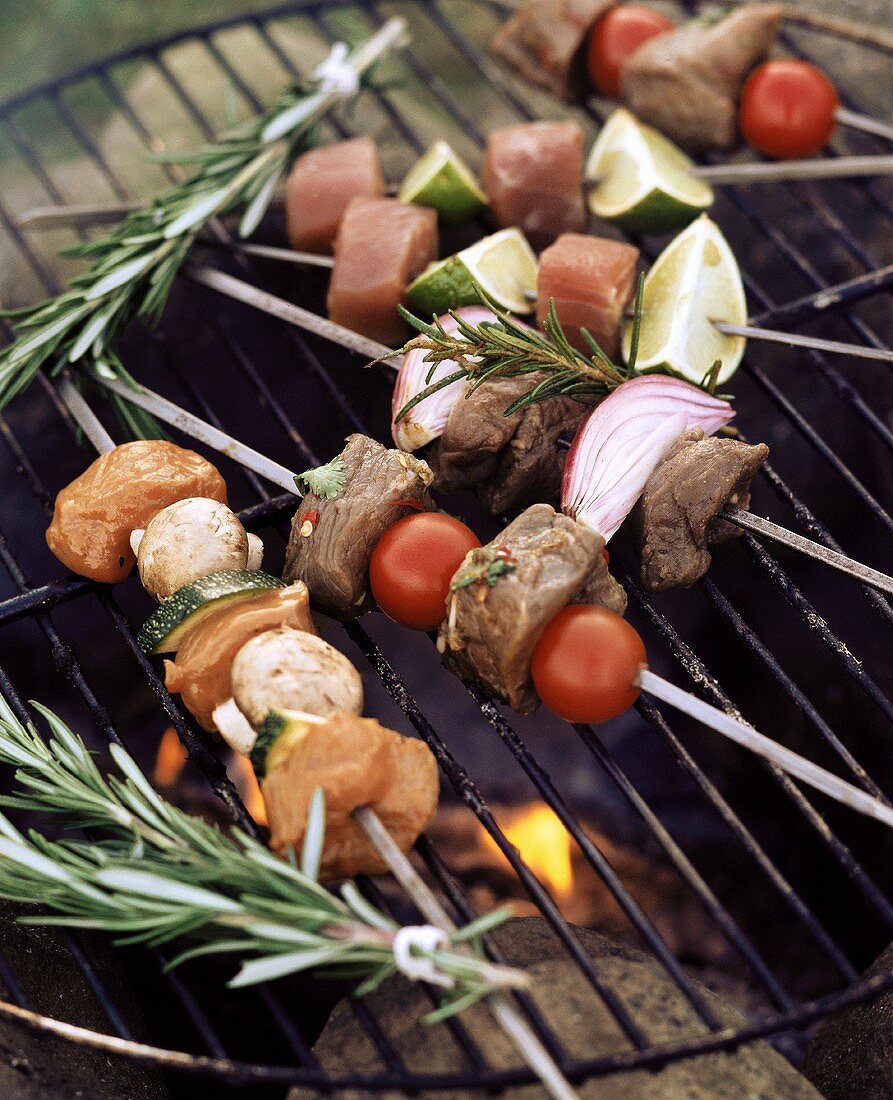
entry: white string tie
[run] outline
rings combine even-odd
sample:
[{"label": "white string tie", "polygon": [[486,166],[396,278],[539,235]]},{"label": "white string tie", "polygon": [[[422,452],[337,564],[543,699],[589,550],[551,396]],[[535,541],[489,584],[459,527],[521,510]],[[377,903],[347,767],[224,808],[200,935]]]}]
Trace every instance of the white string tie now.
[{"label": "white string tie", "polygon": [[414,948],[424,952],[433,952],[449,941],[449,934],[441,929],[431,925],[404,926],[395,933],[392,946],[392,951],[397,968],[411,981],[423,981],[446,988],[454,986],[454,979],[440,972],[431,958],[422,957],[413,953]]},{"label": "white string tie", "polygon": [[314,70],[313,76],[320,81],[322,91],[335,91],[342,99],[349,99],[356,95],[360,87],[360,79],[356,70],[348,61],[348,46],[343,42],[338,42],[333,45],[329,54]]}]

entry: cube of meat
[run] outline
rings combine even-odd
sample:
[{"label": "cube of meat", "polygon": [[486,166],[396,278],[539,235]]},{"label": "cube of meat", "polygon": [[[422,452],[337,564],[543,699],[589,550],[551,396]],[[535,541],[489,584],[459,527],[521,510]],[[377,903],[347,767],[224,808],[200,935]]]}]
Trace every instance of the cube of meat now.
[{"label": "cube of meat", "polygon": [[462,676],[479,681],[496,696],[523,713],[533,712],[539,703],[530,674],[530,663],[534,650],[548,623],[566,606],[573,603],[595,603],[621,615],[626,609],[626,593],[609,575],[603,554],[604,540],[598,534],[542,503],[527,509],[486,546],[471,551],[453,578],[447,618],[440,628],[438,644],[447,662],[453,664]]},{"label": "cube of meat", "polygon": [[438,254],[437,214],[433,209],[386,198],[362,199],[351,200],[344,215],[335,243],[335,261],[328,292],[327,306],[330,319],[384,344],[400,344],[407,330],[396,309],[403,301],[406,287]]},{"label": "cube of meat", "polygon": [[588,221],[582,190],[582,129],[575,121],[525,123],[491,131],[487,139],[484,172],[484,185],[495,220],[500,227],[518,226],[536,247],[543,247],[563,233],[584,231]]},{"label": "cube of meat", "polygon": [[285,207],[288,238],[293,249],[317,252],[331,252],[341,221],[350,202],[357,197],[370,198],[384,196],[386,189],[380,166],[377,147],[371,138],[364,136],[312,149],[296,159],[287,180]]},{"label": "cube of meat", "polygon": [[592,353],[581,332],[584,327],[609,358],[615,358],[619,350],[624,311],[633,297],[639,250],[623,242],[578,234],[564,234],[540,255],[537,291],[537,321],[542,325],[549,311],[550,299],[554,299],[558,319],[570,343],[584,354]]},{"label": "cube of meat", "polygon": [[563,455],[556,446],[558,438],[567,432],[574,433],[589,412],[588,408],[569,398],[556,397],[506,416],[505,411],[516,399],[542,379],[535,374],[492,380],[458,401],[451,411],[443,433],[431,451],[431,464],[435,474],[435,486],[444,493],[474,488],[483,506],[493,515],[500,515],[530,504],[549,500],[557,494],[561,481]]},{"label": "cube of meat", "polygon": [[646,42],[633,53],[621,71],[621,99],[635,114],[691,152],[733,149],[738,141],[737,106],[744,83],[752,69],[763,60],[774,43],[784,6],[773,4],[747,4],[714,24],[692,21]]},{"label": "cube of meat", "polygon": [[643,585],[650,591],[690,587],[708,571],[712,560],[708,547],[741,534],[737,528],[717,518],[719,512],[727,503],[747,508],[750,500],[749,486],[753,477],[768,455],[770,449],[764,444],[748,445],[731,438],[705,437],[702,429],[684,432],[651,475],[633,514],[640,548]]},{"label": "cube of meat", "polygon": [[271,829],[270,847],[282,856],[290,849],[301,852],[310,804],[315,789],[321,786],[325,794],[326,825],[320,872],[325,879],[386,872],[387,867],[371,846],[351,813],[360,806],[370,805],[402,851],[407,852],[434,816],[439,790],[436,762],[430,750],[421,741],[404,737],[373,720],[349,714],[333,714],[323,723],[306,723],[301,735],[294,738],[261,783]]},{"label": "cube of meat", "polygon": [[528,0],[522,3],[495,35],[491,43],[491,51],[518,72],[522,77],[568,101],[577,100],[585,87],[584,47],[591,29],[598,18],[614,4],[614,0]]},{"label": "cube of meat", "polygon": [[209,498],[225,504],[227,499],[226,483],[211,463],[196,453],[164,440],[137,440],[118,446],[97,458],[81,475],[58,493],[55,503],[52,521],[46,533],[47,544],[54,555],[73,572],[100,582],[114,583],[126,577],[137,560],[129,542],[131,531],[145,528],[151,519],[164,508],[182,499],[193,497]]},{"label": "cube of meat", "polygon": [[290,583],[301,578],[309,587],[313,601],[323,611],[338,618],[352,618],[373,606],[367,590],[369,562],[374,547],[392,524],[407,514],[407,509],[434,510],[435,505],[427,490],[435,476],[425,462],[403,451],[389,449],[363,435],[353,434],[339,457],[344,467],[344,490],[334,499],[323,499],[311,493],[305,497],[294,517],[285,562],[284,576]]}]

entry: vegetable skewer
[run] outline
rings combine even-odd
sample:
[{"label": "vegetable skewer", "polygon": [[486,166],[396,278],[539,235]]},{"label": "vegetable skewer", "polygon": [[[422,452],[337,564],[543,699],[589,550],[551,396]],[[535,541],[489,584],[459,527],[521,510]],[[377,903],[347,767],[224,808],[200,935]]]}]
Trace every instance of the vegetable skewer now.
[{"label": "vegetable skewer", "polygon": [[[371,806],[365,805],[354,810],[353,815],[372,847],[426,919],[448,939],[458,930],[446,911],[412,866],[404,853],[389,834],[381,819]],[[487,995],[493,1015],[530,1068],[535,1072],[550,1096],[557,1100],[575,1100],[577,1095],[535,1033],[505,993],[499,991],[496,983],[500,969],[493,968],[492,992]],[[70,379],[64,377],[58,385],[60,395],[71,413],[100,454],[114,449],[114,442]],[[274,465],[254,451],[214,430],[210,425],[202,425],[203,430],[213,432],[215,441],[203,440],[251,469],[253,460],[260,459],[266,477]],[[297,492],[294,475],[288,474],[287,487]],[[464,955],[471,952],[464,946],[458,944],[455,951]],[[181,419],[176,425],[187,431]],[[453,986],[453,979],[446,979],[445,984]],[[418,976],[422,976],[421,962]]]},{"label": "vegetable skewer", "polygon": [[[746,723],[719,710],[657,676],[645,667],[635,675],[634,685],[655,695],[676,708],[709,725],[717,731],[779,766],[809,785],[856,810],[893,827],[893,810],[847,782],[758,733]],[[293,475],[286,473],[291,479],[290,487],[281,480],[275,482],[298,493]],[[885,578],[887,591],[893,592],[893,578]],[[153,408],[162,420],[164,405]],[[226,453],[235,454],[231,441]],[[113,381],[112,386],[121,385]]]}]

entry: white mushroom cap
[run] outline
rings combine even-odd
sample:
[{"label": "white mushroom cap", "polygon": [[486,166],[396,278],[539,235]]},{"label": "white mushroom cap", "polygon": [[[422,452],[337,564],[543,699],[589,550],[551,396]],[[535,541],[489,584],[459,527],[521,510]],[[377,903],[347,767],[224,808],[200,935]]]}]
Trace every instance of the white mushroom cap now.
[{"label": "white mushroom cap", "polygon": [[145,589],[160,602],[179,588],[199,578],[218,571],[246,569],[248,557],[248,537],[238,517],[224,504],[208,498],[185,498],[159,511],[147,525],[139,546],[137,560],[140,577]]},{"label": "white mushroom cap", "polygon": [[252,533],[248,533],[248,556],[246,565],[246,569],[253,571],[260,570],[263,564],[264,546],[263,542],[260,537]]},{"label": "white mushroom cap", "polygon": [[300,711],[323,717],[339,711],[360,714],[363,703],[362,681],[353,664],[341,653],[319,637],[288,627],[262,633],[248,642],[238,652],[232,665],[232,689],[236,705],[254,727],[259,727],[272,709]]}]

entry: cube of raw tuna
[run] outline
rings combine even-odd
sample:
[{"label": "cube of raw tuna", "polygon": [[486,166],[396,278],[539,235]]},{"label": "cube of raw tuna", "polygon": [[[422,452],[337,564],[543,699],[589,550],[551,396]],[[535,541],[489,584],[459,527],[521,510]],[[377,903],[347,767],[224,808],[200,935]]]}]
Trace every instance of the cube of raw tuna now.
[{"label": "cube of raw tuna", "polygon": [[484,171],[484,186],[497,224],[501,227],[518,226],[537,248],[551,243],[560,233],[582,231],[588,223],[582,188],[582,156],[583,130],[575,121],[526,123],[494,130],[488,135]]},{"label": "cube of raw tuna", "polygon": [[406,287],[438,254],[437,214],[433,209],[386,198],[362,199],[352,200],[346,211],[335,244],[335,261],[329,288],[327,303],[329,319],[385,344],[399,344],[407,330],[397,311]]},{"label": "cube of raw tuna", "polygon": [[296,159],[287,181],[286,192],[286,218],[289,241],[296,250],[327,252],[331,250],[346,208],[355,197],[383,197],[386,189],[375,144],[370,137],[360,137],[313,149]]},{"label": "cube of raw tuna", "polygon": [[592,353],[580,333],[584,327],[608,356],[613,358],[618,353],[624,312],[633,295],[639,250],[633,246],[613,240],[577,234],[564,234],[540,255],[537,291],[537,319],[541,326],[548,312],[550,298],[554,298],[558,319],[571,344],[585,353]]}]

